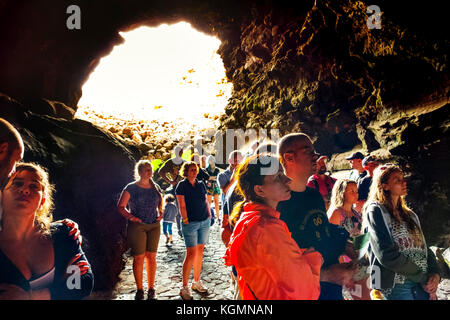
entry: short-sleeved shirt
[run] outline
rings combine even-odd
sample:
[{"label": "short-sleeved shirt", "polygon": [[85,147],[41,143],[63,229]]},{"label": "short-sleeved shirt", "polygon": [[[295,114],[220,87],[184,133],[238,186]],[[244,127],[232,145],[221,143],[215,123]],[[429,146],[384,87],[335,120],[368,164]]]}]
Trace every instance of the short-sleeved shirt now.
[{"label": "short-sleeved shirt", "polygon": [[239,193],[237,189],[237,180],[228,190],[226,194],[225,199],[223,206],[223,214],[226,215],[231,215],[232,212],[235,204],[239,202],[244,200],[244,199]]},{"label": "short-sleeved shirt", "polygon": [[199,168],[199,172],[197,176],[197,179],[204,182],[205,183],[207,182],[210,176],[209,175],[206,171],[205,169]]},{"label": "short-sleeved shirt", "polygon": [[367,171],[364,170],[362,173],[359,173],[359,171],[355,169],[350,172],[348,179],[356,181],[357,183],[363,178],[367,175]]},{"label": "short-sleeved shirt", "polygon": [[142,188],[137,185],[135,181],[127,185],[123,190],[126,191],[130,194],[130,199],[128,203],[129,210],[132,215],[142,220],[143,223],[150,224],[155,223],[158,216],[158,212],[157,209],[160,204],[161,198],[160,194],[154,187],[150,188]]},{"label": "short-sleeved shirt", "polygon": [[174,203],[170,203],[170,202],[165,205],[164,212],[163,221],[166,222],[174,222],[177,220],[175,220],[178,213],[178,209],[176,205]]},{"label": "short-sleeved shirt", "polygon": [[336,180],[326,174],[324,179],[322,179],[316,174],[315,174],[309,178],[307,184],[308,187],[317,189],[323,197],[329,200],[331,196],[331,194],[334,184]]},{"label": "short-sleeved shirt", "polygon": [[189,221],[203,221],[209,217],[209,215],[206,204],[206,195],[207,193],[206,188],[203,182],[196,179],[194,186],[186,179],[181,180],[176,187],[176,195],[183,195],[185,200],[187,215]]},{"label": "short-sleeved shirt", "polygon": [[313,247],[322,254],[324,261],[323,267],[339,263],[339,257],[345,250],[346,243],[349,236],[348,232],[344,229],[329,223],[323,198],[317,190],[307,187],[304,192],[295,192],[291,191],[291,197],[289,200],[280,202],[277,209],[281,214],[280,219],[286,223],[294,239],[300,248],[306,248]]},{"label": "short-sleeved shirt", "polygon": [[359,181],[358,186],[358,200],[367,200],[368,198],[369,193],[371,184],[372,182],[372,177],[368,175]]},{"label": "short-sleeved shirt", "polygon": [[231,179],[233,173],[228,167],[227,169],[218,175],[217,180],[220,187],[221,188],[223,189],[225,186]]}]

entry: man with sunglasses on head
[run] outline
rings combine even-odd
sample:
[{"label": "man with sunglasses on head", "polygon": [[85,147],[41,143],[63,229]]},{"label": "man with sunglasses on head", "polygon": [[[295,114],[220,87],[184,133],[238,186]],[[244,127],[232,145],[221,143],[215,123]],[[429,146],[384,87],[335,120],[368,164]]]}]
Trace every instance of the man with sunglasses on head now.
[{"label": "man with sunglasses on head", "polygon": [[280,218],[286,223],[293,238],[300,248],[313,248],[321,253],[324,261],[321,271],[321,292],[319,300],[343,300],[342,285],[353,286],[353,276],[355,272],[355,268],[349,264],[339,264],[339,256],[345,253],[349,236],[348,232],[328,222],[324,201],[319,191],[306,186],[308,179],[316,170],[316,162],[318,158],[310,138],[304,133],[294,133],[283,136],[278,144],[278,153],[286,174],[290,179],[291,198],[286,201],[280,202],[277,209],[281,214]]}]

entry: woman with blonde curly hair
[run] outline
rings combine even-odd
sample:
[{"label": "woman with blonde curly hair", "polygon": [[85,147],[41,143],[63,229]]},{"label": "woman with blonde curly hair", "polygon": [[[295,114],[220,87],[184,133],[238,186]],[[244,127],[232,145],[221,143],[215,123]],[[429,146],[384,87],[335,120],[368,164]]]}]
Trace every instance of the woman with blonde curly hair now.
[{"label": "woman with blonde curly hair", "polygon": [[372,289],[377,289],[389,300],[419,300],[436,299],[436,292],[440,279],[439,271],[434,254],[427,246],[418,217],[406,204],[405,199],[407,192],[407,186],[403,171],[396,165],[388,164],[379,167],[375,170],[368,200],[364,206],[363,228],[369,232],[370,238],[369,253],[370,271],[372,283]]},{"label": "woman with blonde curly hair", "polygon": [[[362,220],[362,215],[354,209],[354,205],[358,202],[358,190],[356,181],[349,179],[338,179],[335,183],[331,195],[330,206],[327,213],[330,223],[337,225],[343,228],[349,233],[350,237],[356,237],[362,234],[361,228]],[[355,286],[354,290],[349,290],[354,300],[370,300],[370,290],[367,286],[367,269],[368,263],[366,259],[356,260],[357,256],[353,249],[352,243],[349,243],[346,254],[340,257],[340,262],[347,263],[351,262],[358,266],[358,271],[353,278],[355,282]]]},{"label": "woman with blonde curly hair", "polygon": [[330,206],[327,213],[330,223],[341,226],[347,230],[352,237],[359,235],[361,232],[361,226],[362,218],[361,214],[354,209],[353,206],[358,200],[358,191],[356,182],[349,179],[338,179],[335,183],[331,193]]},{"label": "woman with blonde curly hair", "polygon": [[[62,223],[52,223],[52,213],[53,203],[52,198],[53,188],[49,181],[47,172],[39,165],[28,163],[21,163],[16,166],[16,170],[2,190],[3,195],[1,203],[3,210],[3,228],[0,232],[0,299],[80,299],[90,294],[93,286],[93,275],[88,262],[82,250],[80,241],[73,238],[70,233],[71,228]],[[73,272],[79,270],[81,278],[72,283],[70,277]]]}]

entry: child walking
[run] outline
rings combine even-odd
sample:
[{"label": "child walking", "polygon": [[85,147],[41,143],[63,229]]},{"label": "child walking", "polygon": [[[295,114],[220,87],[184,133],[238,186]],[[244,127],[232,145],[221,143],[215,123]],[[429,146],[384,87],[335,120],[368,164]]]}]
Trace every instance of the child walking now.
[{"label": "child walking", "polygon": [[163,226],[163,232],[166,237],[166,245],[170,243],[171,244],[173,244],[172,229],[172,225],[175,221],[178,210],[175,203],[175,197],[171,194],[167,194],[164,198],[164,203],[165,203],[164,207]]}]

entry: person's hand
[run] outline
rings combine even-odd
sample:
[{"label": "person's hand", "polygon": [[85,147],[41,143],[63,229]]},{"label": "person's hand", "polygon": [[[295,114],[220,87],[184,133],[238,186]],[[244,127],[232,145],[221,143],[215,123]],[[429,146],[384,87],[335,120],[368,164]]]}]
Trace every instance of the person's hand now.
[{"label": "person's hand", "polygon": [[133,222],[142,223],[142,220],[134,216],[130,217],[129,220]]},{"label": "person's hand", "polygon": [[18,286],[12,284],[0,283],[0,300],[28,300],[32,299],[30,293],[24,290]]},{"label": "person's hand", "polygon": [[438,300],[437,297],[436,293],[431,293],[433,294],[430,294],[429,300]]},{"label": "person's hand", "polygon": [[163,219],[163,215],[162,214],[158,216],[156,220],[158,222],[159,222]]},{"label": "person's hand", "polygon": [[430,294],[434,294],[437,290],[440,280],[440,276],[437,274],[430,274],[426,284],[422,285],[423,289],[428,293]]},{"label": "person's hand", "polygon": [[[81,257],[81,254],[76,254],[69,262],[67,266],[66,271],[71,266],[76,266],[79,268],[80,272],[80,277],[88,272],[90,267],[89,266],[88,262],[84,260],[78,261]],[[65,278],[69,277],[72,273],[68,273],[66,272],[64,276]]]},{"label": "person's hand", "polygon": [[355,251],[352,243],[347,242],[345,249],[345,252],[347,256],[353,260],[358,258],[358,256],[357,251]]},{"label": "person's hand", "polygon": [[78,224],[70,219],[66,219],[68,218],[61,220],[55,222],[58,223],[62,223],[66,225],[66,226],[70,228],[69,235],[69,236],[73,236],[74,241],[75,240],[79,239],[78,240],[81,246],[82,242],[82,237],[80,234],[80,230]]},{"label": "person's hand", "polygon": [[353,289],[354,285],[353,277],[357,270],[357,265],[349,263],[342,263],[340,264],[335,264],[321,270],[321,281],[328,282],[348,287]]}]

